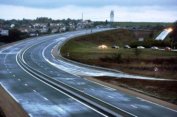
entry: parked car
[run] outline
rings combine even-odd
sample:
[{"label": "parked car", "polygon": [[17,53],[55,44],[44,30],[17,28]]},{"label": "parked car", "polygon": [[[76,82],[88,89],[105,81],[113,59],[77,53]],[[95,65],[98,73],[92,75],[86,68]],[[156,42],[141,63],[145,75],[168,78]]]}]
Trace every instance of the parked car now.
[{"label": "parked car", "polygon": [[132,48],[128,45],[125,45],[124,48],[129,48],[127,49]]},{"label": "parked car", "polygon": [[169,47],[165,47],[165,51],[170,51],[173,50]]},{"label": "parked car", "polygon": [[116,45],[113,45],[112,48],[117,49],[120,47]]},{"label": "parked car", "polygon": [[137,49],[145,49],[145,47],[141,46],[137,46]]},{"label": "parked car", "polygon": [[158,47],[154,46],[150,48],[156,50],[159,49]]}]

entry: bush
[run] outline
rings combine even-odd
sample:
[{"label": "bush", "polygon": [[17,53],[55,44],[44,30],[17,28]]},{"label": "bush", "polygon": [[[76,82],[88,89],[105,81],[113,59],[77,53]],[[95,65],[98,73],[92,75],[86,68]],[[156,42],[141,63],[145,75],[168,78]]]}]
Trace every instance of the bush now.
[{"label": "bush", "polygon": [[120,53],[114,53],[112,57],[112,58],[116,63],[120,63],[122,60],[122,54]]},{"label": "bush", "polygon": [[149,48],[153,46],[162,47],[164,47],[171,46],[170,41],[166,40],[168,41],[163,40],[165,41],[159,40],[148,39],[144,41],[135,41],[131,43],[130,42],[130,46],[133,48],[136,48],[138,46],[145,46],[143,47]]},{"label": "bush", "polygon": [[138,57],[139,57],[142,52],[142,50],[140,49],[135,48],[134,51],[135,56]]},{"label": "bush", "polygon": [[104,62],[118,63],[122,62],[122,54],[120,53],[113,53],[112,56],[106,56],[102,58],[99,59]]}]

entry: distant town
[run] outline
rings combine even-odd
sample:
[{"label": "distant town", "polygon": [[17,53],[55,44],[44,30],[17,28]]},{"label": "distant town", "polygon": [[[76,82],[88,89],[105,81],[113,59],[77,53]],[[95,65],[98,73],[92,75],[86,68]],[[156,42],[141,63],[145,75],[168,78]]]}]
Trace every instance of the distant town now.
[{"label": "distant town", "polygon": [[6,37],[13,35],[14,41],[17,38],[22,39],[20,38],[29,37],[38,36],[44,34],[51,34],[64,32],[69,31],[78,30],[86,28],[91,28],[93,24],[93,22],[89,20],[73,20],[69,19],[65,20],[53,20],[49,18],[43,17],[33,20],[29,20],[25,19],[21,20],[0,20],[0,31],[1,41],[7,42],[5,41],[12,41]]},{"label": "distant town", "polygon": [[110,17],[110,21],[105,20],[105,22],[94,22],[90,20],[86,20],[80,19],[76,20],[72,19],[54,20],[50,18],[45,17],[41,17],[37,18],[34,20],[27,19],[19,20],[11,19],[13,20],[6,20],[0,19],[0,45],[4,45],[3,44],[12,42],[20,40],[25,38],[38,36],[46,34],[51,34],[60,33],[68,31],[72,31],[85,29],[100,28],[112,28],[110,27],[119,28],[119,27],[123,28],[134,29],[132,30],[141,29],[149,30],[156,29],[162,29],[166,26],[171,24],[169,23],[140,23],[124,22],[120,23],[118,22],[114,22],[113,17],[113,11],[111,11]]}]

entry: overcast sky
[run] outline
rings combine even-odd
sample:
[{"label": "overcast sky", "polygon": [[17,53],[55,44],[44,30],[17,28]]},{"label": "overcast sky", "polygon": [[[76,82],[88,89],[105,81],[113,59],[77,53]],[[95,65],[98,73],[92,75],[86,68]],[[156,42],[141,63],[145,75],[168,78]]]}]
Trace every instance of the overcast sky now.
[{"label": "overcast sky", "polygon": [[34,19],[37,17],[49,17],[55,19],[61,19],[65,18],[80,19],[82,15],[83,12],[84,15],[84,19],[89,19],[93,20],[102,21],[109,20],[110,11],[114,9],[115,17],[115,21],[134,21],[155,22],[173,22],[177,20],[177,0],[0,0],[0,18],[3,19],[21,19],[25,18],[30,19]]}]

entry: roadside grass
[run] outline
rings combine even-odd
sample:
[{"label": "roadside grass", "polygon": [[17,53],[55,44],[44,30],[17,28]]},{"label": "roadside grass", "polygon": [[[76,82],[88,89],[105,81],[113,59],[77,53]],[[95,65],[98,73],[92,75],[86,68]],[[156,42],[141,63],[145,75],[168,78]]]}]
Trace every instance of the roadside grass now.
[{"label": "roadside grass", "polygon": [[[114,30],[96,33],[91,35],[86,35],[75,38],[69,41],[63,46],[61,50],[62,54],[68,53],[69,52],[70,54],[75,53],[73,54],[82,53],[92,53],[95,59],[96,58],[101,56],[96,54],[99,53],[102,55],[107,55],[117,53],[121,53],[123,58],[135,58],[136,56],[134,53],[135,49],[128,49],[122,48],[125,46],[123,45],[128,45],[133,42],[137,41],[139,37],[139,35],[144,37],[144,39],[150,39],[149,35],[151,31],[135,31],[123,29],[116,29],[118,30]],[[177,53],[175,52],[171,52],[156,50],[148,49],[144,49],[142,50],[138,50],[142,52],[141,53],[139,57],[141,58],[145,58],[168,57],[172,57],[177,56]],[[108,47],[108,49],[98,49],[99,44],[100,45],[107,45]],[[120,47],[120,49],[114,49],[110,48],[114,45],[116,45]],[[157,30],[152,32],[156,33],[155,34],[155,35],[159,34],[159,31]],[[87,58],[87,57],[88,56],[84,57]],[[86,55],[88,54],[83,54]]]},{"label": "roadside grass", "polygon": [[[72,40],[65,44],[65,45],[62,49],[62,54],[64,54],[69,52],[71,54],[78,55],[82,54],[83,55],[82,58],[85,59],[83,58],[87,59],[88,55],[89,57],[91,53],[93,57],[94,58],[99,59],[100,57],[111,56],[113,54],[119,53],[122,54],[122,58],[137,58],[137,56],[135,54],[135,49],[127,49],[123,48],[115,49],[111,48],[111,45],[107,43],[108,47],[107,49],[100,49],[98,48],[99,44],[95,44],[91,42],[81,42],[73,40]],[[142,49],[138,51],[140,51],[140,55],[138,57],[142,59],[154,59],[159,57],[162,58],[177,57],[177,52],[169,51],[158,50],[146,49]]]},{"label": "roadside grass", "polygon": [[[147,49],[139,49],[131,48],[129,49],[123,48],[123,46],[132,42],[137,41],[137,37],[135,35],[133,31],[119,29],[119,30],[108,31],[94,34],[90,35],[82,36],[75,38],[69,41],[63,46],[61,50],[61,54],[65,57],[72,60],[87,64],[98,66],[115,69],[122,71],[126,73],[134,74],[143,76],[147,76],[159,78],[173,79],[177,79],[177,52],[170,51],[154,50],[146,48]],[[126,79],[121,79],[115,80],[115,78],[99,78],[97,79],[102,80],[111,84],[125,86],[139,90],[139,89],[145,93],[152,96],[156,97],[169,102],[177,104],[177,100],[176,96],[177,96],[176,82],[154,81],[149,81]],[[106,49],[99,49],[98,46],[103,44],[109,47]],[[115,44],[121,47],[118,49],[113,49],[111,46]],[[148,36],[144,32],[140,32],[147,40]],[[157,67],[157,71],[153,70]],[[136,32],[137,36],[139,33]]]},{"label": "roadside grass", "polygon": [[[114,30],[110,31],[102,32],[90,35],[81,36],[73,39],[69,41],[62,47],[61,52],[64,57],[80,62],[88,64],[111,68],[121,70],[124,72],[141,75],[148,76],[155,76],[155,77],[171,79],[172,78],[177,79],[175,75],[177,75],[177,52],[169,51],[157,50],[153,50],[149,48],[143,49],[139,49],[131,48],[129,49],[123,48],[124,45],[132,42],[137,41],[137,39],[133,31],[122,29],[117,29],[119,30]],[[99,49],[98,46],[103,44],[108,46],[108,48],[106,49]],[[115,44],[121,47],[118,49],[113,49],[111,46]],[[159,70],[158,73],[154,73],[154,68],[158,67]],[[142,31],[140,34],[145,33],[145,37],[148,38],[147,33],[148,32]],[[138,30],[138,34],[136,31],[136,36],[137,34],[138,36],[139,32]],[[164,73],[159,73],[162,72]]]}]

